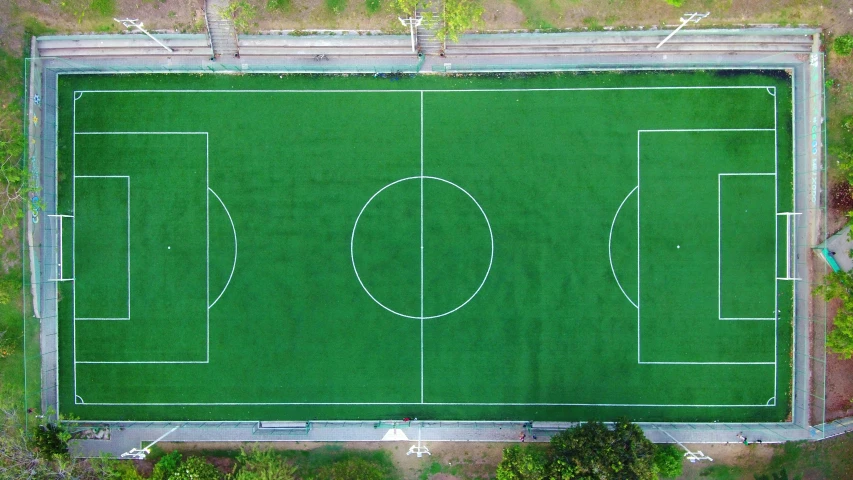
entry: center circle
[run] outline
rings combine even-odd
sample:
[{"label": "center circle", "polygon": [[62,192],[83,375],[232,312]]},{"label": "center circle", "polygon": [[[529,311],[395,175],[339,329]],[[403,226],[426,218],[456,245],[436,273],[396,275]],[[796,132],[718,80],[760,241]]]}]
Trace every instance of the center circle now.
[{"label": "center circle", "polygon": [[479,293],[489,276],[494,255],[494,238],[488,216],[474,197],[459,185],[439,177],[414,176],[397,180],[381,188],[368,199],[356,218],[351,237],[351,258],[356,278],[369,297],[382,308],[401,317],[424,320],[446,316],[465,306]]}]

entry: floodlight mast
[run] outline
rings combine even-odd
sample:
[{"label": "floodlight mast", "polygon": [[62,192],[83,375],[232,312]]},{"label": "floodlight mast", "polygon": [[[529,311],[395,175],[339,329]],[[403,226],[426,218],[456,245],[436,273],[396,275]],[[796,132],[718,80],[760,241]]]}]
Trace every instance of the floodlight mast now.
[{"label": "floodlight mast", "polygon": [[143,23],[136,19],[123,19],[121,20],[114,18],[114,20],[122,24],[127,28],[135,27],[145,34],[159,45],[161,46],[171,53],[173,50],[158,40],[147,31],[143,27]]},{"label": "floodlight mast", "polygon": [[681,17],[681,25],[672,32],[656,46],[657,50],[659,48],[677,33],[689,22],[698,23],[700,20],[709,16],[710,12],[707,12],[703,14],[697,13],[685,14],[689,17]]},{"label": "floodlight mast", "polygon": [[422,17],[418,17],[402,18],[398,17],[398,18],[404,26],[410,26],[411,37],[412,51],[413,53],[417,52],[415,42],[415,27],[420,26],[423,19]]}]

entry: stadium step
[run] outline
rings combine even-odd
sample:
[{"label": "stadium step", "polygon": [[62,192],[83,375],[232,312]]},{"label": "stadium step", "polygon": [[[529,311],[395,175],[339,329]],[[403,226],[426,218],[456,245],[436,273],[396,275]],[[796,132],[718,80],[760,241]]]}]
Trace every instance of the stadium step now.
[{"label": "stadium step", "polygon": [[237,33],[232,20],[222,13],[227,6],[228,2],[220,0],[206,0],[206,6],[205,13],[208,23],[208,33],[215,58],[224,57],[233,57],[238,55],[239,51]]},{"label": "stadium step", "polygon": [[418,9],[416,13],[416,17],[421,17],[423,20],[417,29],[416,38],[419,51],[425,55],[439,55],[444,53],[444,43],[436,37],[436,32],[440,31],[443,26],[443,22],[437,12],[441,9],[441,5],[431,4],[429,9]]}]

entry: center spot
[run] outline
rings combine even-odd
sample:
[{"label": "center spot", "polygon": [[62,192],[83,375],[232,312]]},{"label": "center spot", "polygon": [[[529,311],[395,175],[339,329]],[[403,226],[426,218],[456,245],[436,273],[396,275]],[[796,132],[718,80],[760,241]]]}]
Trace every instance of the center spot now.
[{"label": "center spot", "polygon": [[457,311],[473,299],[484,285],[490,272],[494,251],[493,235],[487,215],[474,197],[460,186],[439,177],[418,176],[398,180],[385,186],[368,199],[355,221],[351,239],[351,257],[356,277],[367,295],[381,307],[399,316],[416,319],[438,318]]}]

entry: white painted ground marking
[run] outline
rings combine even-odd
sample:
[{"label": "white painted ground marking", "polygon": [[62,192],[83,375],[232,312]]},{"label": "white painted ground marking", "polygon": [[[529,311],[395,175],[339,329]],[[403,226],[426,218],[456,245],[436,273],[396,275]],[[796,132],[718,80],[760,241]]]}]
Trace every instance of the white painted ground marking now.
[{"label": "white painted ground marking", "polygon": [[619,288],[628,301],[636,308],[640,308],[626,293],[618,279],[613,263],[612,254],[612,235],[618,215],[627,200],[634,192],[638,190],[639,186],[635,186],[628,194],[619,205],[613,219],[610,230],[608,242],[608,255],[612,274]]},{"label": "white painted ground marking", "polygon": [[424,401],[424,364],[425,360],[424,353],[424,176],[424,107],[423,102],[425,93],[421,90],[420,95],[420,354],[421,358],[420,373],[420,386],[421,394],[420,399],[422,404]]},{"label": "white painted ground marking", "polygon": [[722,177],[727,176],[776,176],[774,172],[728,172],[718,174],[718,319],[725,321],[770,321],[775,320],[775,317],[722,317],[722,296],[721,292],[722,272],[722,239],[721,235],[722,225],[721,196],[721,185]]},{"label": "white painted ground marking", "polygon": [[[207,260],[207,294],[208,304],[210,299],[209,286],[209,197],[207,193],[209,186],[209,137],[208,132],[76,132],[76,100],[73,105],[72,144],[73,198],[72,202],[76,211],[76,178],[130,178],[126,176],[119,175],[103,176],[76,176],[76,135],[205,135],[206,177],[205,195],[207,199],[207,243],[208,247]],[[77,361],[76,334],[76,329],[73,325],[77,322],[72,322],[72,344],[74,371],[74,391],[77,395],[77,364],[194,364],[209,363],[210,355],[210,335],[209,306],[206,310],[206,359],[201,361]],[[76,318],[76,281],[74,291],[75,300],[72,304],[73,317],[77,320],[83,320]],[[72,245],[76,245],[76,221],[72,230]],[[73,268],[76,272],[76,255],[72,255]],[[128,198],[128,211],[130,202]],[[128,219],[128,230],[130,224]],[[72,246],[72,251],[76,247]]]},{"label": "white painted ground marking", "polygon": [[292,90],[285,89],[275,90],[151,90],[83,90],[79,93],[112,93],[116,94],[127,93],[262,93],[266,94],[273,93],[292,93],[301,94],[324,93],[407,93],[416,92],[441,93],[512,92],[523,93],[527,92],[560,91],[620,91],[627,90],[631,91],[656,90],[717,90],[740,89],[759,89],[776,88],[771,86],[675,86],[671,87],[615,87],[581,88],[546,88],[524,89],[463,89],[441,90],[436,89],[412,90]]},{"label": "white painted ground marking", "polygon": [[391,406],[415,406],[420,405],[437,406],[566,406],[615,407],[650,407],[671,408],[675,407],[698,408],[752,408],[773,406],[762,403],[756,404],[737,404],[733,405],[719,404],[654,404],[642,403],[638,404],[618,403],[532,403],[510,402],[474,403],[452,402],[323,402],[312,403],[298,402],[219,402],[215,403],[193,402],[162,402],[150,403],[129,402],[125,403],[87,403],[87,405],[110,406],[128,405],[133,406],[237,406],[244,405],[267,406],[380,406],[384,405]]},{"label": "white painted ground marking", "polygon": [[[582,403],[411,403],[376,402],[370,403],[349,403],[345,402],[329,403],[238,403],[98,403],[89,405],[150,405],[154,406],[191,405],[357,405],[469,405],[492,406],[560,406],[645,407],[683,407],[706,408],[714,407],[731,408],[746,408],[768,406],[747,404],[742,405],[698,404],[656,404]],[[89,92],[112,93],[271,93],[353,93],[357,92],[368,93],[397,93],[401,90],[368,90],[364,91],[348,90],[316,90],[312,91],[298,90],[191,90],[91,90],[91,91],[75,91],[75,100],[79,99],[83,94]],[[683,90],[706,89],[744,89],[765,88],[775,96],[775,87],[751,86],[721,86],[717,87],[638,87],[592,88],[575,89],[571,88],[553,89],[501,89],[497,90],[483,89],[461,90],[421,90],[421,94],[425,91],[440,93],[469,92],[496,92],[500,91],[519,92],[542,91],[592,91],[615,90]],[[640,215],[638,207],[638,302],[640,285],[639,272],[640,260],[639,256],[640,244],[639,219]],[[74,376],[76,393],[76,364],[81,362],[76,362],[76,330],[74,336]],[[638,131],[638,206],[639,206],[639,152],[640,137]],[[131,363],[207,363],[205,362],[127,362]],[[640,336],[639,327],[640,314],[638,305],[638,361]],[[74,106],[74,127],[76,130],[76,100]],[[170,132],[174,134],[189,133],[207,133],[205,132]],[[209,315],[208,317],[208,360],[209,358]],[[75,394],[75,398],[82,403],[82,398]],[[73,142],[73,151],[76,151],[76,142]],[[74,132],[84,134],[89,134],[85,132]],[[72,156],[76,163],[76,155]],[[77,234],[73,231],[72,238]],[[751,363],[743,365],[755,365]]]},{"label": "white painted ground marking", "polygon": [[234,237],[234,258],[231,271],[224,287],[218,296],[208,308],[212,308],[218,301],[220,299],[227,289],[233,276],[236,266],[238,255],[238,247],[236,229],[231,215],[221,198],[212,189],[208,188],[208,191],[214,195],[219,201],[226,213],[231,224]]},{"label": "white painted ground marking", "polygon": [[[399,179],[383,187],[371,196],[362,208],[355,221],[351,237],[351,259],[354,271],[361,286],[371,299],[385,310],[402,317],[420,320],[439,318],[453,313],[466,305],[479,293],[488,278],[489,274],[491,270],[494,256],[494,235],[488,217],[483,209],[473,196],[463,188],[450,181],[438,177],[428,176],[415,176]],[[411,180],[422,179],[420,178],[440,181],[448,184],[458,189],[467,195],[476,205],[485,219],[490,235],[490,244],[491,248],[488,268],[481,283],[476,290],[465,302],[453,309],[438,315],[420,317],[408,315],[398,312],[386,306],[373,296],[361,280],[354,258],[354,239],[359,220],[363,213],[370,204],[372,200],[386,189],[392,186],[405,181]]]},{"label": "white painted ground marking", "polygon": [[[127,315],[123,317],[74,317],[73,321],[129,321],[131,318],[131,277],[130,263],[131,259],[130,248],[130,177],[126,175],[75,175],[75,193],[76,193],[76,179],[82,178],[89,179],[97,179],[101,178],[108,179],[125,179],[127,184],[127,233],[127,265]],[[74,310],[76,316],[76,302],[77,298],[75,281],[72,286],[73,297],[75,306]],[[72,243],[72,258],[76,259],[76,243]],[[75,194],[72,208],[76,214],[76,196]],[[75,280],[76,278],[76,262],[75,264]],[[75,217],[74,226],[77,223]]]},{"label": "white painted ground marking", "polygon": [[[642,133],[704,132],[751,132],[772,131],[777,136],[777,128],[771,129],[761,128],[739,129],[672,129],[638,130],[637,137],[637,160],[638,182],[638,296],[640,285],[640,201],[639,197],[641,144],[640,138]],[[774,370],[778,373],[778,364],[777,360],[778,352],[778,324],[775,332],[774,347],[774,362],[647,362],[641,361],[641,341],[640,331],[641,317],[640,310],[638,306],[638,364],[669,364],[692,365],[774,365]],[[776,232],[777,239],[776,252],[778,257],[778,232]],[[734,175],[756,175],[752,173],[731,174]],[[776,175],[776,173],[761,173],[761,175]],[[775,168],[778,168],[778,156],[777,154]],[[774,125],[776,121],[775,116],[775,100],[774,103]],[[778,304],[775,311],[778,318]],[[778,374],[774,373],[774,383]],[[774,141],[774,145],[778,150],[778,145]],[[778,180],[776,186],[778,196]],[[778,301],[778,291],[776,296]]]}]

